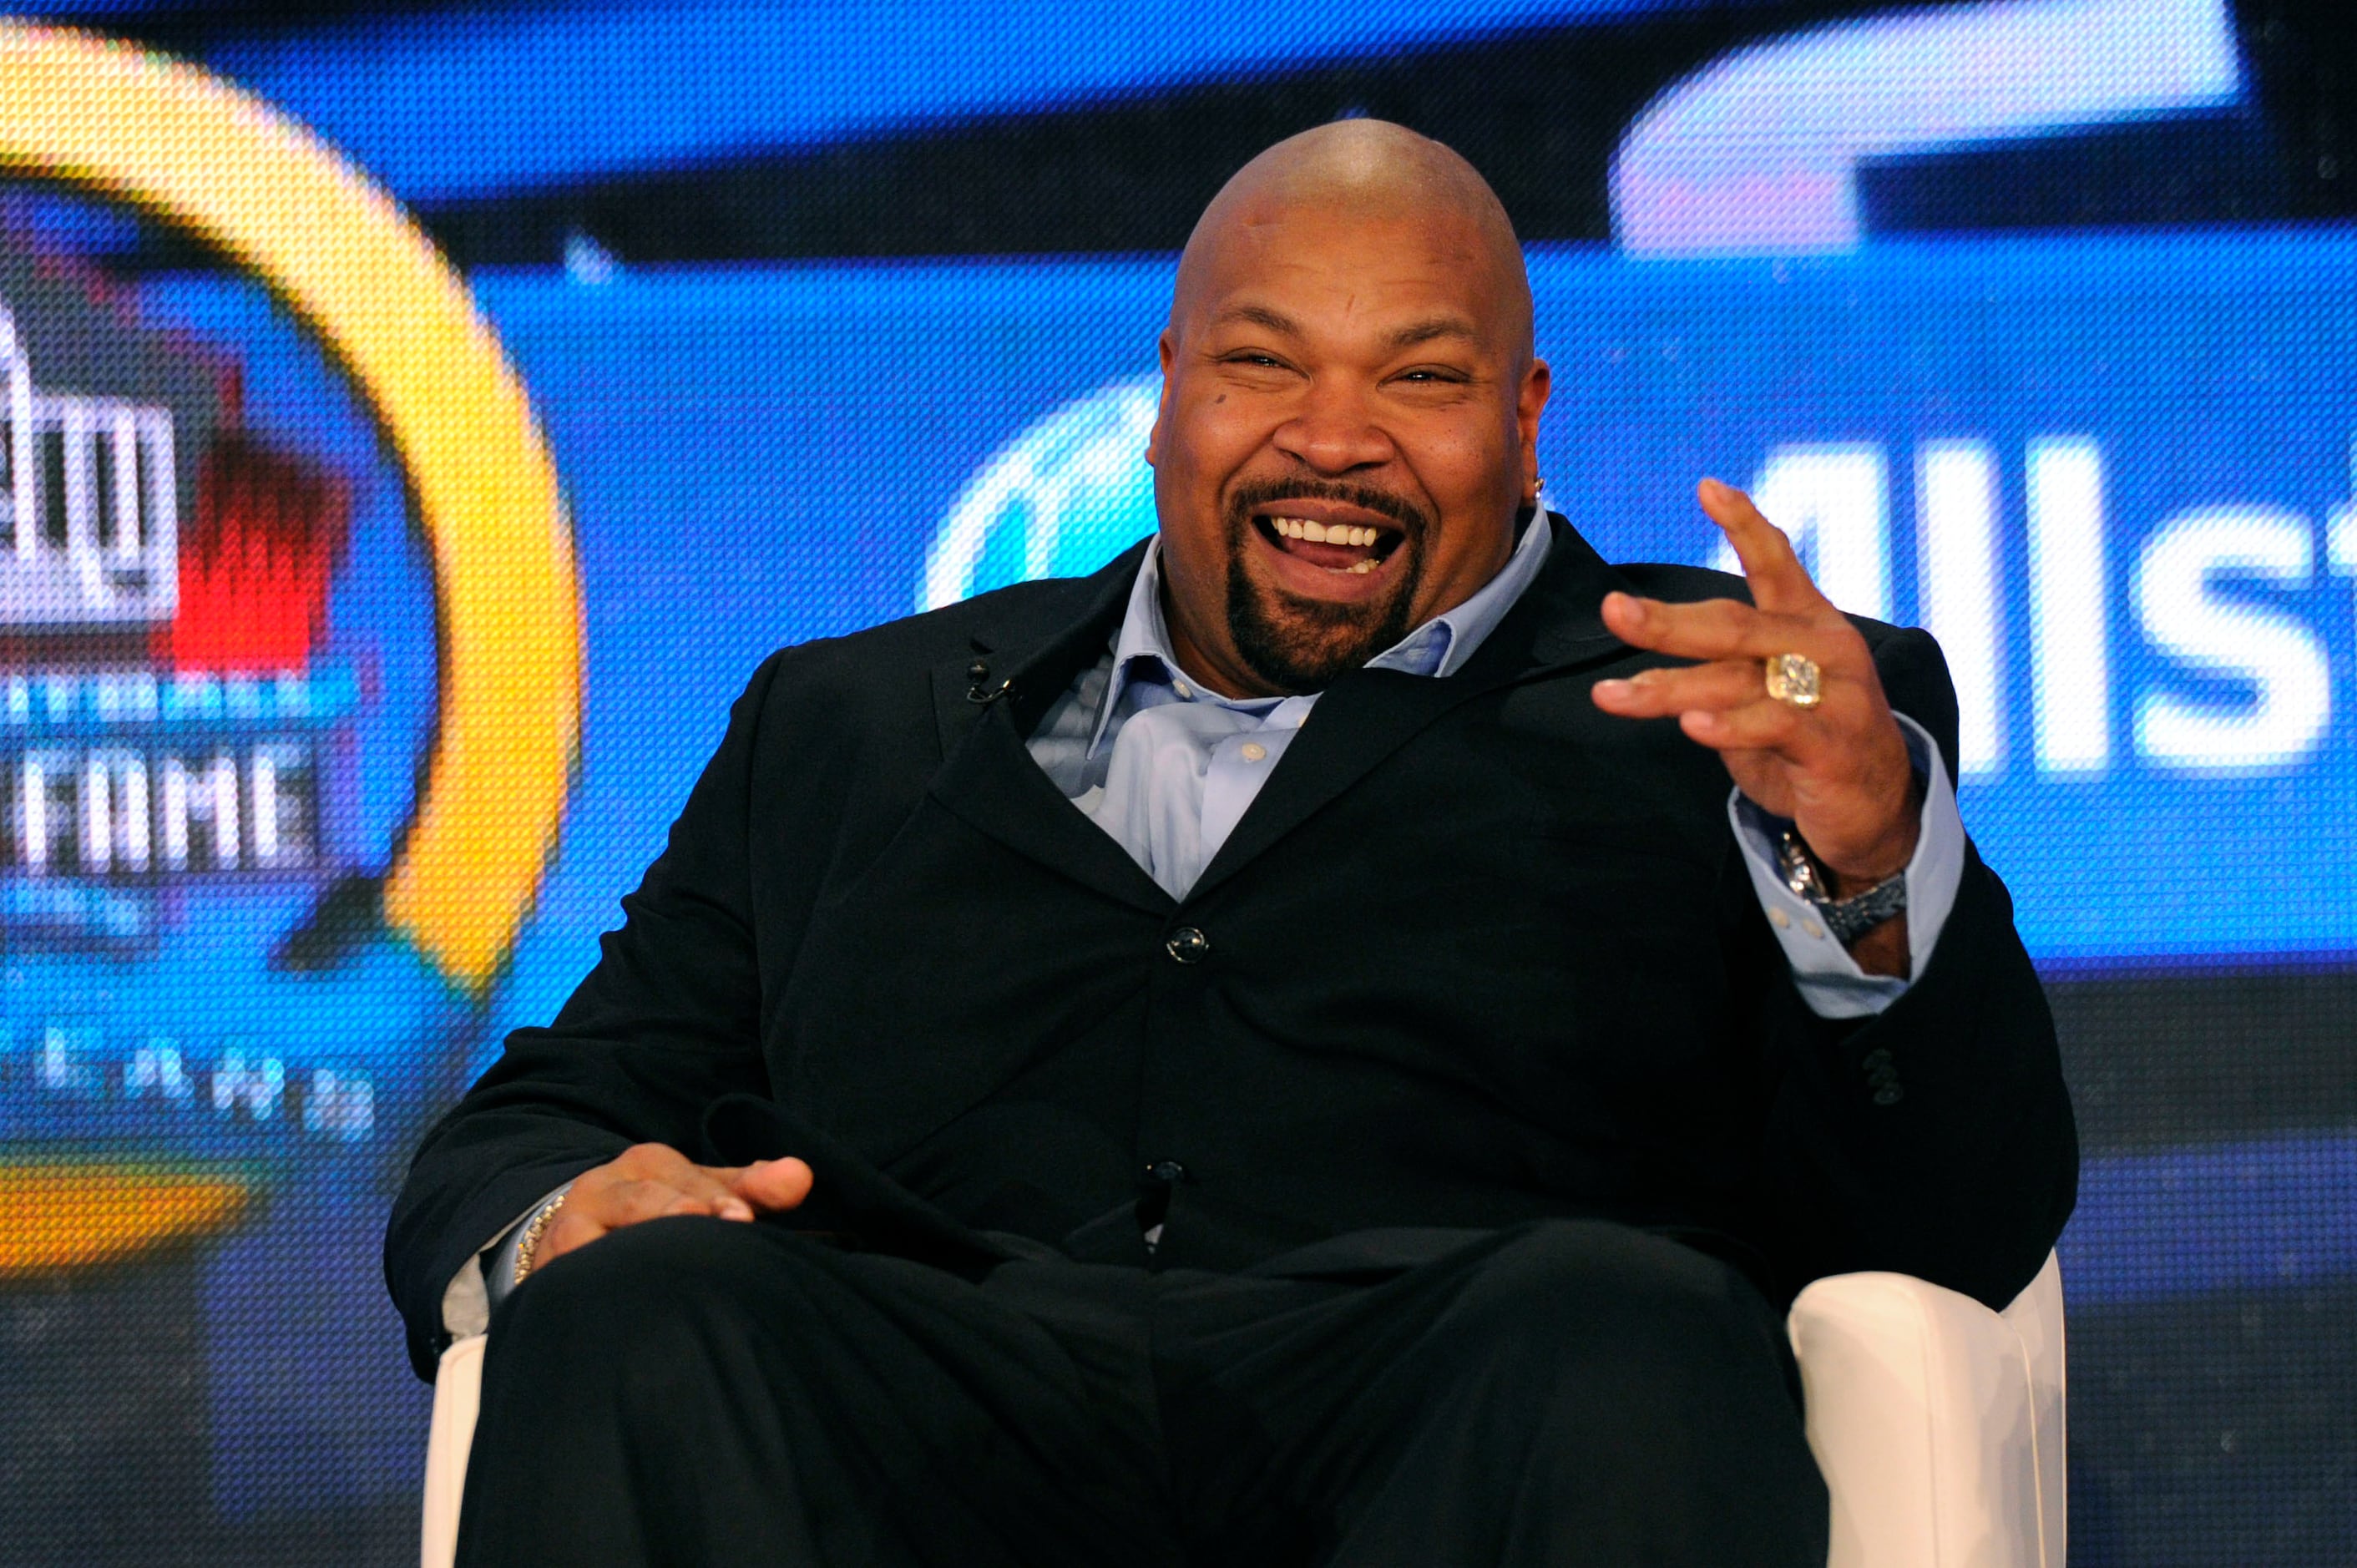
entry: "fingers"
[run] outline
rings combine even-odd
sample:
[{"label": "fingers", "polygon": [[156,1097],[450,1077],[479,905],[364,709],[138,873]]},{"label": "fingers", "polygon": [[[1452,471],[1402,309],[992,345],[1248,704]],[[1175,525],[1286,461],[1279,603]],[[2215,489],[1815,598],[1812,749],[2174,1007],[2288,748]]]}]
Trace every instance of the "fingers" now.
[{"label": "fingers", "polygon": [[1696,708],[1679,713],[1680,728],[1693,740],[1719,751],[1766,751],[1790,757],[1805,753],[1817,734],[1804,724],[1800,712],[1784,703],[1769,701],[1717,710]]},{"label": "fingers", "polygon": [[1800,652],[1828,668],[1846,668],[1866,656],[1863,640],[1844,618],[1827,605],[1824,616],[1769,613],[1727,598],[1674,604],[1616,592],[1605,597],[1601,609],[1608,629],[1631,646],[1678,657],[1701,660],[1760,660],[1781,653]]},{"label": "fingers", "polygon": [[814,1176],[807,1163],[792,1157],[757,1162],[742,1167],[708,1167],[696,1165],[667,1145],[651,1144],[635,1145],[607,1164],[578,1176],[534,1251],[536,1262],[544,1262],[619,1229],[673,1215],[703,1215],[739,1221],[752,1221],[758,1213],[796,1208],[809,1196]]},{"label": "fingers", "polygon": [[[1697,498],[1706,514],[1722,529],[1735,551],[1751,591],[1751,607],[1726,599],[1676,607],[1620,594],[1607,596],[1604,617],[1610,629],[1631,644],[1693,658],[1763,657],[1774,652],[1800,650],[1792,639],[1793,633],[1838,622],[1840,614],[1815,585],[1787,536],[1760,512],[1747,494],[1707,478],[1697,486]],[[1780,647],[1768,647],[1760,639],[1781,639]]]},{"label": "fingers", "polygon": [[[707,1215],[746,1221],[754,1218],[753,1209],[727,1186],[690,1168],[694,1175],[686,1178],[624,1179],[598,1184],[587,1196],[587,1215],[608,1230],[678,1214]],[[578,1183],[566,1207],[584,1200]]]},{"label": "fingers", "polygon": [[1627,680],[1598,682],[1593,691],[1598,707],[1630,719],[1676,716],[1688,737],[1717,750],[1767,750],[1797,761],[1804,760],[1839,728],[1814,722],[1807,713],[1767,697],[1760,665],[1748,659],[1679,669],[1651,669]]},{"label": "fingers", "polygon": [[1760,512],[1748,495],[1713,478],[1704,478],[1697,486],[1697,499],[1706,513],[1722,529],[1737,554],[1758,607],[1769,612],[1804,612],[1828,607],[1827,603],[1803,566],[1788,537]]},{"label": "fingers", "polygon": [[592,1222],[602,1231],[673,1214],[704,1214],[740,1220],[754,1219],[755,1209],[731,1185],[735,1172],[701,1167],[666,1145],[648,1144],[633,1146],[609,1163],[585,1173],[575,1183],[566,1203],[566,1213]]},{"label": "fingers", "polygon": [[771,1211],[796,1208],[808,1196],[815,1180],[811,1167],[800,1158],[787,1157],[753,1163],[734,1172],[733,1189],[743,1200],[760,1209]]},{"label": "fingers", "polygon": [[1833,650],[1816,646],[1819,635],[1847,625],[1813,582],[1786,535],[1768,521],[1744,493],[1707,478],[1697,485],[1697,498],[1706,514],[1722,529],[1737,554],[1751,591],[1752,606],[1727,599],[1691,604],[1667,604],[1617,593],[1606,596],[1603,610],[1608,628],[1632,645],[1691,659],[1764,658],[1779,652],[1804,652],[1823,664]]},{"label": "fingers", "polygon": [[1617,715],[1634,718],[1664,717],[1696,710],[1727,709],[1764,699],[1766,691],[1760,664],[1747,658],[1682,668],[1659,668],[1643,671],[1630,679],[1598,682],[1592,691],[1598,706]]}]

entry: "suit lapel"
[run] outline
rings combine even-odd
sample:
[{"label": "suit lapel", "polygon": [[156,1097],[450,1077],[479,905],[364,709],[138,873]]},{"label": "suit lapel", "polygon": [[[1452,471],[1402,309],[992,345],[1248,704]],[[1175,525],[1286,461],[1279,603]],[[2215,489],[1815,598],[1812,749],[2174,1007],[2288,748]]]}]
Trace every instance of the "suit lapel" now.
[{"label": "suit lapel", "polygon": [[1170,909],[1173,902],[1115,840],[1064,797],[1029,754],[1010,714],[997,704],[968,736],[936,776],[931,789],[933,798],[967,823],[1005,845],[1107,897],[1158,915]]},{"label": "suit lapel", "polygon": [[1451,709],[1488,691],[1599,661],[1628,648],[1602,626],[1599,603],[1606,593],[1627,585],[1562,519],[1550,517],[1554,535],[1542,573],[1464,668],[1447,677],[1431,678],[1383,670],[1358,670],[1338,680],[1321,695],[1282,761],[1187,897],[1190,902],[1210,893],[1374,768],[1378,764]]},{"label": "suit lapel", "polygon": [[1142,542],[1043,610],[1007,623],[991,620],[986,600],[969,640],[970,654],[939,664],[931,671],[935,714],[946,758],[929,787],[933,798],[964,822],[1006,846],[1110,898],[1160,915],[1173,902],[1113,838],[1065,799],[1027,750],[1026,736],[1085,669],[1103,657],[1120,622],[1145,549]]}]

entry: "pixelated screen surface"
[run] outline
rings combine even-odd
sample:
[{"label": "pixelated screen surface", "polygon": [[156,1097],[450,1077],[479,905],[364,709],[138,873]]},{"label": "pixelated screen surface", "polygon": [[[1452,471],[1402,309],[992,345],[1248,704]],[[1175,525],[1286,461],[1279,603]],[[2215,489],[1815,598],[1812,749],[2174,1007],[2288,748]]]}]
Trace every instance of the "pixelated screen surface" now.
[{"label": "pixelated screen surface", "polygon": [[605,5],[120,8],[56,16],[135,47],[17,31],[0,54],[0,1563],[411,1561],[425,1416],[375,1263],[384,1211],[410,1147],[516,1026],[545,1021],[584,971],[762,655],[1029,576],[1089,570],[1155,525],[1143,446],[1177,246],[1218,182],[1267,141],[1343,113],[1394,117],[1458,145],[1495,182],[1523,235],[1555,392],[1540,438],[1550,501],[1613,558],[1718,562],[1691,487],[1706,472],[1750,487],[1844,607],[1933,629],[1957,678],[1966,824],[2009,884],[2061,1021],[2087,1157],[2080,1210],[2061,1245],[2072,1329],[2072,1550],[2092,1563],[2341,1563],[2357,1556],[2357,884],[2345,852],[2357,817],[2357,242],[2341,171],[2357,41],[2331,6],[2198,0],[2000,0],[1908,9],[1779,0],[1466,0],[1393,5]]}]

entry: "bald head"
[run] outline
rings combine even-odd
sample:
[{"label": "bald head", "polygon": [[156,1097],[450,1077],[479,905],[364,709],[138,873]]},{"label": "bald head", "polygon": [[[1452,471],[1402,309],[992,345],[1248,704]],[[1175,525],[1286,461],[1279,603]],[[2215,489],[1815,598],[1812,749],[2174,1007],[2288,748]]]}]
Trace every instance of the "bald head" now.
[{"label": "bald head", "polygon": [[1498,312],[1496,326],[1526,363],[1533,354],[1532,303],[1521,247],[1503,207],[1483,177],[1455,150],[1396,124],[1355,118],[1320,125],[1279,142],[1252,159],[1226,183],[1202,213],[1183,252],[1173,297],[1171,327],[1181,331],[1206,298],[1214,295],[1237,251],[1268,242],[1279,227],[1303,220],[1405,226],[1423,230],[1427,242],[1462,254],[1470,304]]},{"label": "bald head", "polygon": [[1164,392],[1146,456],[1154,466],[1163,593],[1174,652],[1194,678],[1231,695],[1315,691],[1469,596],[1500,570],[1537,489],[1535,445],[1550,374],[1533,351],[1531,295],[1514,234],[1496,195],[1458,154],[1394,124],[1356,120],[1326,125],[1272,146],[1233,177],[1207,209],[1182,256],[1169,325],[1158,342]]}]

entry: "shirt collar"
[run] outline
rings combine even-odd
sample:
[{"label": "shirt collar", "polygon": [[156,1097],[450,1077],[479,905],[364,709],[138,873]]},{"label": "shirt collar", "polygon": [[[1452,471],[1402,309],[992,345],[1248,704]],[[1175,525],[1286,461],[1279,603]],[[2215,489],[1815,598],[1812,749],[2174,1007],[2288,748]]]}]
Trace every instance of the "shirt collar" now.
[{"label": "shirt collar", "polygon": [[[1485,585],[1461,603],[1428,619],[1398,642],[1368,660],[1367,667],[1432,677],[1450,675],[1466,663],[1538,575],[1549,547],[1551,533],[1544,492],[1509,559]],[[1092,756],[1099,749],[1128,685],[1140,677],[1185,684],[1183,700],[1210,702],[1255,714],[1287,699],[1282,697],[1232,699],[1212,691],[1182,669],[1170,647],[1160,596],[1160,539],[1158,533],[1148,544],[1133,585],[1126,609],[1114,643],[1112,669],[1088,748]]]}]

